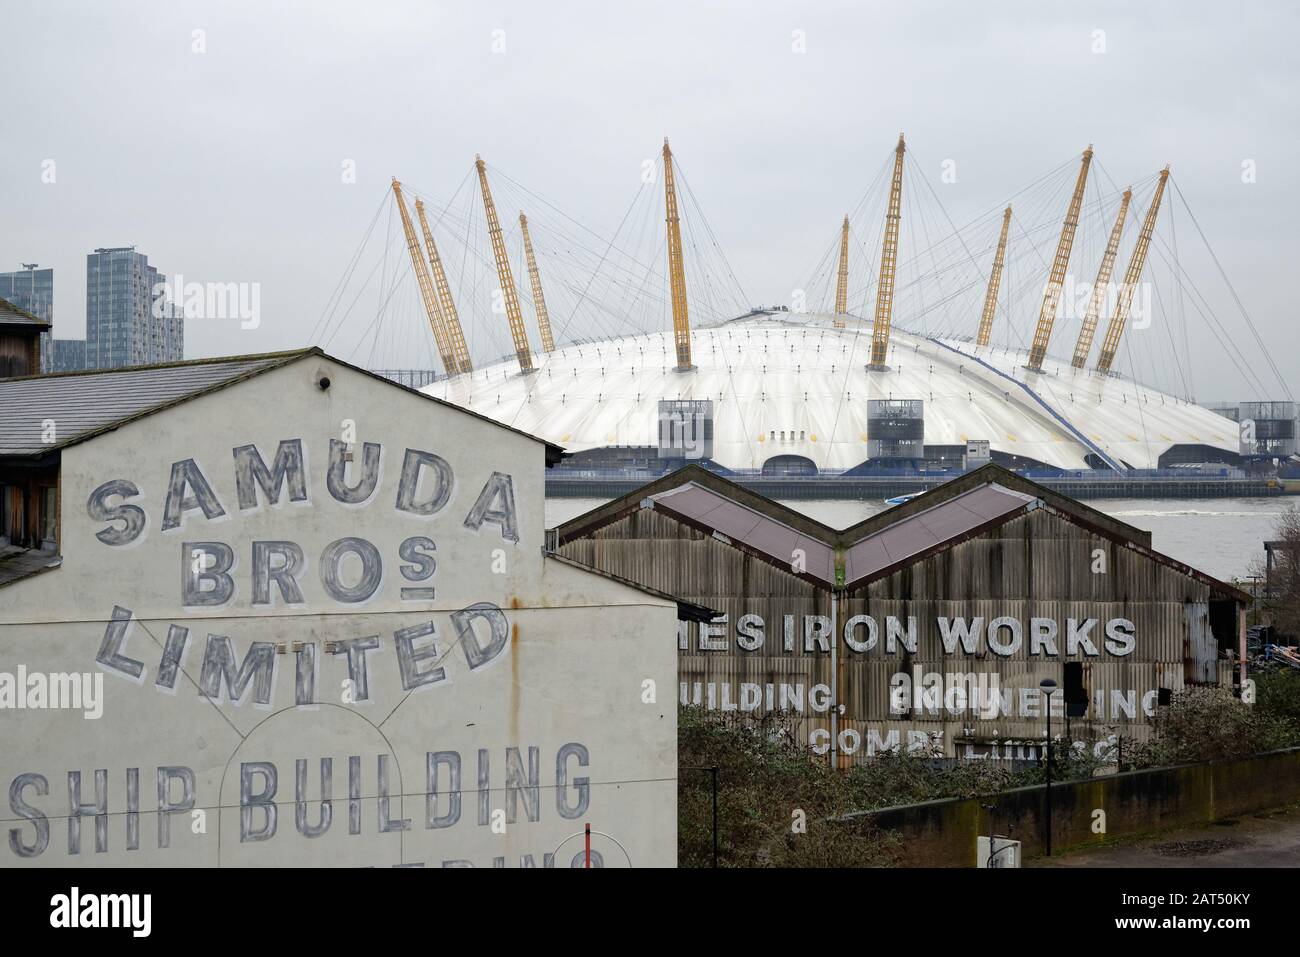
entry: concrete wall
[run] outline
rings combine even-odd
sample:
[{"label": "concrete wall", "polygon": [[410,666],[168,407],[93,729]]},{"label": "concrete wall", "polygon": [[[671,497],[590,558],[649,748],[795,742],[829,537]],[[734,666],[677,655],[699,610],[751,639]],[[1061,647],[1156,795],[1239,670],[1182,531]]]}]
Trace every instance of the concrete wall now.
[{"label": "concrete wall", "polygon": [[[1286,804],[1300,792],[1300,750],[1296,748],[1230,761],[1220,761],[1125,773],[1051,787],[1053,853],[1175,827],[1207,823]],[[1044,853],[1045,786],[1016,789],[991,797],[934,801],[864,813],[851,818],[897,834],[903,841],[902,861],[905,866],[975,866],[976,836],[994,831],[1022,842],[1025,857]],[[1096,810],[1104,811],[1105,833],[1095,832]],[[983,804],[993,804],[992,821]]]},{"label": "concrete wall", "polygon": [[[0,589],[0,673],[79,672],[102,684],[102,717],[88,719],[82,710],[4,710],[0,779],[8,804],[0,854],[3,864],[155,865],[535,865],[569,866],[585,823],[614,837],[593,842],[608,865],[673,866],[676,858],[675,604],[543,556],[543,444],[320,358],[310,357],[69,448],[63,453],[62,566]],[[301,439],[305,495],[294,501],[292,480],[279,487],[277,505],[259,487],[241,509],[237,448],[252,444],[270,468],[282,443]],[[365,442],[380,446],[375,488],[362,502],[342,503],[327,482],[333,439],[346,440],[356,427],[343,484],[356,486],[364,474]],[[406,449],[435,453],[449,468],[446,501],[426,516],[417,507],[439,496],[434,467],[408,488],[413,510],[399,507]],[[292,575],[300,594],[259,572],[256,542],[292,543],[303,555]],[[95,490],[114,479],[133,483],[103,501],[143,509],[114,520],[90,513]],[[181,491],[173,478],[189,459],[212,489],[207,512],[197,504],[194,471]],[[347,538],[370,556],[373,590],[359,552],[329,562],[331,544]],[[184,505],[175,528],[165,529],[168,498]],[[280,544],[271,569],[288,561]],[[230,596],[212,593],[229,580]]]}]

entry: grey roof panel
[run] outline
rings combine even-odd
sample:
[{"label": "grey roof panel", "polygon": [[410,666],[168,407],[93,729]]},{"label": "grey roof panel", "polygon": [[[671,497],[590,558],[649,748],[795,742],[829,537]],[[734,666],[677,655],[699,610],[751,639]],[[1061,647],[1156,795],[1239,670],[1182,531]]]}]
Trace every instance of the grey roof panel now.
[{"label": "grey roof panel", "polygon": [[717,507],[708,511],[702,517],[715,526],[717,530],[728,536],[745,540],[759,526],[766,520],[759,514],[736,503],[726,502]]},{"label": "grey roof panel", "polygon": [[[834,551],[816,539],[801,535],[796,542],[794,548],[803,552],[805,569],[809,573],[828,583],[835,584]],[[786,555],[786,560],[793,564],[796,555],[793,550]]]},{"label": "grey roof panel", "polygon": [[834,551],[828,544],[800,533],[796,529],[731,500],[719,493],[692,482],[649,497],[656,505],[726,536],[734,542],[741,543],[787,566],[795,559],[795,549],[803,549],[805,557],[806,572],[829,584],[834,584]]},{"label": "grey roof panel", "polygon": [[[70,375],[37,376],[0,380],[0,455],[33,456],[62,447],[136,417],[194,395],[216,388],[242,377],[302,356],[301,352],[140,367]],[[50,443],[41,441],[47,419],[54,422],[56,441]]]},{"label": "grey roof panel", "polygon": [[780,524],[768,522],[762,523],[752,531],[746,540],[753,546],[771,555],[783,554],[790,555],[800,539],[800,535],[796,530]]},{"label": "grey roof panel", "polygon": [[907,517],[852,545],[846,554],[846,581],[851,584],[999,518],[1024,508],[1036,500],[1033,496],[1011,490],[996,484],[988,484],[967,491],[929,509]]},{"label": "grey roof panel", "polygon": [[7,300],[0,298],[0,324],[11,325],[32,325],[44,328],[52,325],[49,321],[36,316],[18,307]]},{"label": "grey roof panel", "polygon": [[873,536],[852,547],[846,554],[846,581],[853,582],[865,577],[869,569],[884,567],[890,564],[889,554],[879,536]]},{"label": "grey roof panel", "polygon": [[[968,491],[889,526],[853,544],[846,552],[846,582],[853,583],[1000,517],[1025,507],[1035,498],[991,483]],[[830,585],[835,583],[835,559],[833,546],[732,500],[716,491],[691,482],[650,496],[651,501],[666,510],[757,551],[784,565],[792,564],[799,549],[803,552],[806,573]]]},{"label": "grey roof panel", "polygon": [[[981,494],[972,495],[962,503],[965,508],[987,518],[994,518],[1006,513],[1008,508],[1014,508],[1034,500],[1034,496],[1019,492],[994,483],[972,490]],[[1018,506],[1006,500],[1018,501]]]}]

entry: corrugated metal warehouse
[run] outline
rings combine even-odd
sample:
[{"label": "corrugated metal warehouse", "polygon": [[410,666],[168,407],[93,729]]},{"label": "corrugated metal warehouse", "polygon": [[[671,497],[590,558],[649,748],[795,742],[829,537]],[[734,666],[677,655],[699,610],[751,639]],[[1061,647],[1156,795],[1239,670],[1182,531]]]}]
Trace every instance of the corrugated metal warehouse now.
[{"label": "corrugated metal warehouse", "polygon": [[679,626],[680,702],[759,716],[793,711],[800,738],[844,764],[895,748],[933,748],[949,757],[1011,759],[1033,757],[1029,742],[1044,740],[1046,703],[1039,681],[1053,677],[1061,690],[1050,698],[1055,728],[1102,753],[1117,735],[1142,741],[1150,732],[1162,689],[1177,691],[1191,684],[1235,685],[1241,679],[1246,593],[1153,550],[1149,534],[991,464],[846,529],[835,530],[699,467],[690,466],[552,530],[550,544],[563,556],[721,612],[712,623]]}]

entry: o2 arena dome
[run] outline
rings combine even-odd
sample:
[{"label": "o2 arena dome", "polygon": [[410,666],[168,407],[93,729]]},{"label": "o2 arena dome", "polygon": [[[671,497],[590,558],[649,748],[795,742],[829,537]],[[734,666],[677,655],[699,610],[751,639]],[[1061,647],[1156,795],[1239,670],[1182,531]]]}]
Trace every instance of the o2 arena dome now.
[{"label": "o2 arena dome", "polygon": [[[1129,471],[1243,461],[1238,423],[1179,396],[1145,386],[1114,368],[1126,329],[1150,326],[1149,314],[1139,304],[1148,249],[1165,258],[1175,251],[1153,234],[1170,168],[1144,180],[1142,202],[1133,204],[1134,188],[1085,201],[1093,148],[1041,180],[1050,202],[1017,199],[1032,210],[1055,208],[1057,188],[1069,197],[1058,234],[1054,215],[1018,223],[1020,247],[1048,268],[1045,284],[1035,262],[1022,269],[1007,259],[1013,207],[995,211],[1002,227],[988,271],[981,251],[975,280],[954,289],[946,273],[953,265],[974,267],[976,258],[961,235],[923,248],[911,261],[900,255],[905,145],[902,135],[880,174],[880,239],[860,301],[851,291],[851,217],[847,215],[818,275],[836,275],[834,307],[815,313],[772,307],[701,323],[688,299],[690,252],[709,244],[681,241],[685,219],[676,185],[679,172],[665,140],[662,166],[666,259],[663,306],[671,305],[671,325],[658,332],[635,332],[555,345],[526,216],[518,217],[542,350],[533,349],[482,160],[476,162],[501,299],[514,345],[513,357],[474,369],[422,205],[416,205],[428,248],[428,267],[394,181],[410,253],[447,376],[425,387],[424,392],[546,439],[568,450],[569,469],[654,471],[682,459],[703,459],[725,470],[787,475],[856,474],[894,467],[966,467],[985,458],[1014,469]],[[1031,296],[1037,317],[1028,350],[994,343],[1004,270],[1009,280],[1005,298]],[[976,332],[971,336],[927,330],[927,304],[957,302],[966,289],[983,295],[983,310],[963,302],[952,328]],[[935,271],[903,283],[904,267],[932,260]],[[705,305],[715,300],[707,278],[731,272],[726,262],[704,270]],[[916,302],[895,315],[895,289]],[[1056,350],[1074,348],[1065,361],[1048,350],[1056,324]],[[1013,310],[1003,304],[1003,312],[1014,338]],[[1076,287],[1075,278],[1085,272],[1096,281]],[[1049,256],[1032,243],[1056,242]]]},{"label": "o2 arena dome", "polygon": [[900,419],[920,417],[924,451],[912,459],[960,461],[968,442],[986,441],[993,460],[1023,468],[1156,468],[1182,461],[1234,461],[1238,442],[1236,422],[1113,373],[1102,376],[1047,357],[1040,374],[1025,370],[1026,353],[891,330],[886,370],[871,370],[872,322],[848,316],[775,311],[753,314],[690,332],[692,370],[677,372],[674,334],[669,331],[568,346],[542,356],[535,371],[523,375],[514,359],[434,383],[423,391],[550,440],[574,454],[572,464],[613,467],[655,456],[660,436],[661,401],[709,400],[712,422],[711,461],[732,470],[843,472],[882,458],[899,459],[897,447],[873,456],[872,437],[900,431]]}]

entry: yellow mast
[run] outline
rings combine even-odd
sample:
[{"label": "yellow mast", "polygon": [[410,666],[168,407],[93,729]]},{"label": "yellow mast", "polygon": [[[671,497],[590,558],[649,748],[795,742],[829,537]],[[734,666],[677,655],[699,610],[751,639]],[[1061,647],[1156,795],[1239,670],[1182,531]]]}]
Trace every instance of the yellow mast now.
[{"label": "yellow mast", "polygon": [[846,214],[843,222],[838,276],[835,307],[835,314],[840,315],[847,314],[848,276],[849,226],[849,218]]},{"label": "yellow mast", "polygon": [[882,248],[878,284],[878,292],[873,329],[872,350],[870,368],[883,369],[886,361],[889,341],[901,207],[901,199],[905,145],[903,134],[901,132],[897,146]]},{"label": "yellow mast", "polygon": [[521,210],[519,218],[525,250],[535,310],[544,353],[554,352],[554,343],[550,323],[539,274],[528,229],[526,217]]},{"label": "yellow mast", "polygon": [[1094,337],[1100,310],[1104,302],[1112,274],[1114,261],[1121,241],[1122,231],[1132,194],[1131,190],[1126,190],[1123,195],[1117,218],[1108,241],[1094,286],[1087,311],[1079,335],[1071,364],[1074,369],[1082,369],[1086,363]]},{"label": "yellow mast", "polygon": [[681,235],[671,153],[668,140],[665,136],[663,149],[667,237],[667,246],[675,345],[677,360],[676,371],[687,371],[693,368],[691,361],[691,343]]},{"label": "yellow mast", "polygon": [[976,340],[977,347],[987,346],[990,340],[996,305],[1005,258],[1005,252],[1012,210],[1010,205],[1005,210],[999,239],[991,272],[981,319]]},{"label": "yellow mast", "polygon": [[430,326],[432,330],[441,362],[447,375],[454,375],[460,370],[448,343],[446,332],[433,287],[403,196],[400,182],[393,177],[391,187],[396,199],[411,259]]},{"label": "yellow mast", "polygon": [[1091,144],[1083,153],[1081,166],[1072,197],[1066,214],[1044,296],[1031,348],[1027,366],[1032,371],[1039,372],[1046,354],[1077,226],[1093,150]]},{"label": "yellow mast", "polygon": [[1143,270],[1146,256],[1169,173],[1167,165],[1162,172],[1151,204],[1148,210],[1138,239],[1130,259],[1124,282],[1120,288],[1115,308],[1104,339],[1097,368],[1098,372],[1108,372],[1116,355],[1129,311],[1132,299]]},{"label": "yellow mast", "polygon": [[423,201],[417,197],[415,206],[425,242],[440,313],[443,322],[446,340],[450,348],[456,373],[472,372],[472,365],[442,262],[425,215]]},{"label": "yellow mast", "polygon": [[495,207],[487,181],[485,163],[476,155],[476,165],[503,298],[512,337],[521,371],[526,374],[534,371],[531,354],[521,309]]}]

